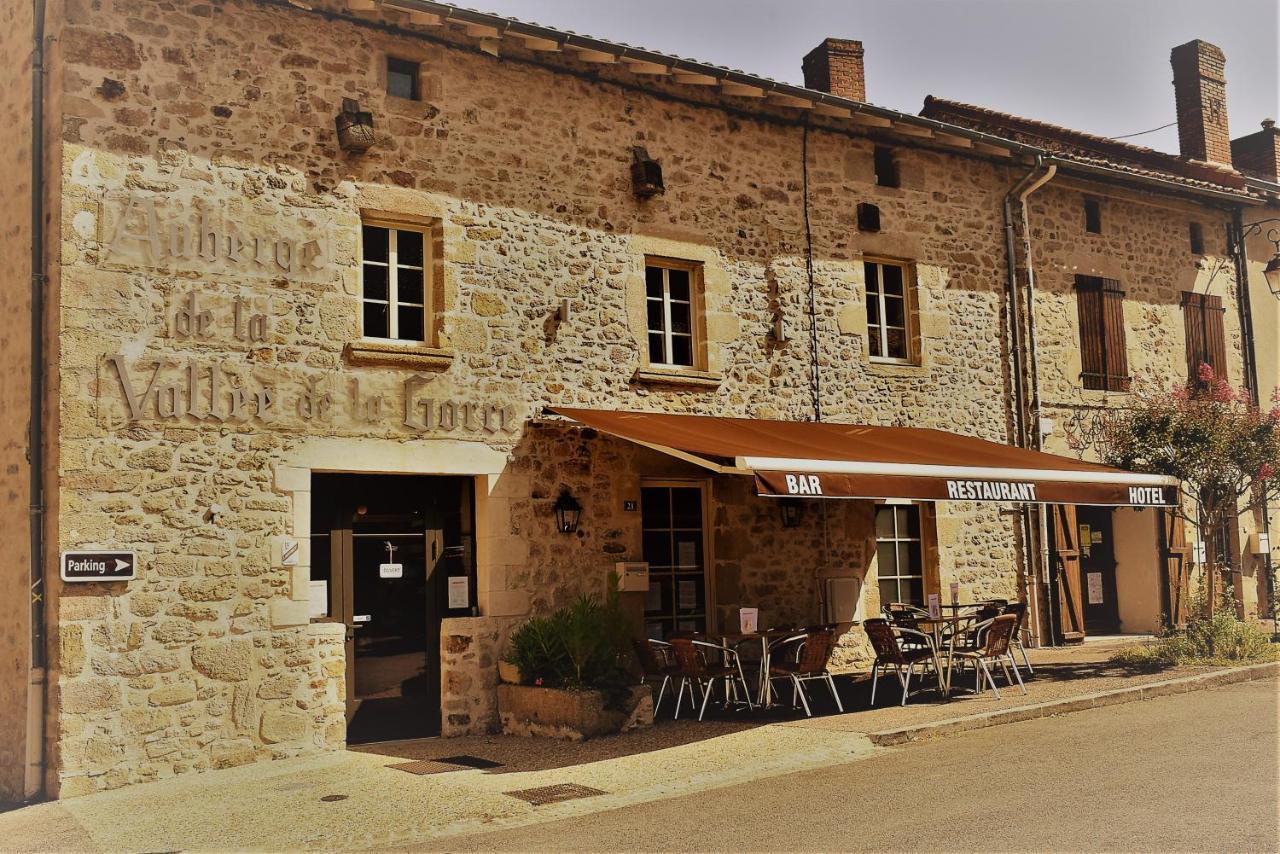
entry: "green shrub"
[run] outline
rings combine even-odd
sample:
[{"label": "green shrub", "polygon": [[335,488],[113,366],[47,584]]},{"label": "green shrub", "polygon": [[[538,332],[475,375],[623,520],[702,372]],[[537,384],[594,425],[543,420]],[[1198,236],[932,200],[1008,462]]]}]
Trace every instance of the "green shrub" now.
[{"label": "green shrub", "polygon": [[1233,610],[1224,607],[1211,616],[1197,616],[1188,621],[1184,629],[1171,631],[1153,641],[1124,648],[1111,657],[1112,663],[1132,669],[1156,670],[1179,665],[1226,665],[1269,662],[1280,659],[1280,648],[1271,643],[1269,636],[1257,625],[1237,619]]},{"label": "green shrub", "polygon": [[628,672],[630,628],[628,619],[619,604],[616,575],[611,575],[608,594],[603,602],[594,597],[583,595],[570,605],[547,616],[531,618],[513,632],[505,660],[518,666],[524,683],[566,688],[603,690],[611,694],[619,693],[631,681]]}]

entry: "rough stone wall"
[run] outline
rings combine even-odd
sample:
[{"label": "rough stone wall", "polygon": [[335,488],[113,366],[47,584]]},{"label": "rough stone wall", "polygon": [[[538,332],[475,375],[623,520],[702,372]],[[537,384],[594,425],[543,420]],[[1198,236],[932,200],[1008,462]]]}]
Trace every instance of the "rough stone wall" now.
[{"label": "rough stone wall", "polygon": [[[306,572],[279,565],[273,546],[309,526],[309,492],[284,477],[318,440],[342,440],[348,453],[412,457],[423,472],[469,445],[507,456],[477,524],[487,546],[479,583],[488,616],[505,619],[562,605],[580,592],[600,592],[613,561],[639,556],[639,514],[622,511],[644,477],[705,477],[685,464],[537,416],[547,403],[790,419],[813,418],[806,247],[812,239],[822,413],[831,420],[931,426],[1006,440],[1000,199],[1014,178],[1004,166],[902,147],[902,188],[874,187],[871,140],[773,122],[530,65],[249,0],[212,4],[74,0],[67,10],[62,261],[59,548],[132,547],[141,553],[138,580],[65,590],[60,609],[58,767],[64,795],[203,768],[334,747],[343,743],[341,641],[329,624],[306,625]],[[357,237],[362,209],[431,223],[442,258],[435,346],[357,367],[342,354],[358,329]],[[646,252],[703,261],[707,369],[700,385],[635,381],[643,360],[643,259]],[[817,615],[812,579],[778,576],[778,566],[819,566],[816,532],[782,538],[768,508],[730,481],[717,482],[716,541],[751,526],[772,548],[725,557],[725,574],[738,574],[738,601],[769,598],[780,613]],[[939,507],[942,583],[956,577],[975,595],[1013,593],[1013,519],[993,508]],[[920,364],[876,365],[867,360],[862,255],[915,261]],[[483,696],[507,623],[453,631],[473,640],[466,650],[444,651],[445,708],[458,732],[484,728],[493,718]],[[824,560],[867,573],[863,507],[835,509]],[[380,144],[361,157],[337,150],[332,120],[344,96],[375,113]],[[667,195],[640,204],[629,190],[630,146],[641,143],[664,164]],[[386,53],[423,62],[423,102],[386,98],[380,72]],[[403,424],[406,394],[465,405],[452,429]],[[554,531],[550,507],[563,484],[585,504],[581,532],[571,541]],[[240,254],[203,259],[191,241],[206,229],[265,241]],[[881,234],[856,233],[853,207],[868,199],[882,208]],[[775,305],[782,314],[786,345],[770,340]],[[569,322],[548,324],[561,298],[572,301]],[[512,422],[493,431],[489,406],[504,407]],[[807,146],[811,234],[803,215]],[[341,470],[346,456],[316,466]]]},{"label": "rough stone wall", "polygon": [[0,566],[0,800],[21,800],[28,794],[25,784],[28,725],[28,693],[31,663],[31,638],[29,516],[30,502],[27,430],[30,407],[30,335],[31,99],[32,11],[30,3],[9,3],[0,10],[0,147],[7,153],[0,163],[0,278],[0,448],[3,454],[0,469],[0,527],[9,534],[5,557]]},{"label": "rough stone wall", "polygon": [[[1046,451],[1076,456],[1082,453],[1067,444],[1068,428],[1088,438],[1100,408],[1125,405],[1131,394],[1083,389],[1081,378],[1079,324],[1074,286],[1075,275],[1094,275],[1118,280],[1123,284],[1127,356],[1135,387],[1170,389],[1187,381],[1185,330],[1179,295],[1186,290],[1222,296],[1228,380],[1235,388],[1243,387],[1243,346],[1235,271],[1227,252],[1225,227],[1230,216],[1225,212],[1145,194],[1112,192],[1102,202],[1102,234],[1084,231],[1083,198],[1098,188],[1056,180],[1032,196],[1030,213],[1037,289],[1038,356],[1043,415],[1052,420],[1052,431],[1046,438]],[[1256,616],[1258,561],[1244,549],[1255,520],[1244,518],[1235,555],[1244,572],[1245,613]],[[1187,237],[1191,221],[1203,224],[1205,251],[1203,260],[1192,254]],[[1096,450],[1090,445],[1082,451],[1087,458],[1096,458]]]}]

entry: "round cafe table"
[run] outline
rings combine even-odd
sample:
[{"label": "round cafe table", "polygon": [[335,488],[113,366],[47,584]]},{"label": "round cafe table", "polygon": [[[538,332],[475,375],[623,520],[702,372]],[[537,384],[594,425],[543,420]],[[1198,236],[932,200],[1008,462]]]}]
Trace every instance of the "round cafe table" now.
[{"label": "round cafe table", "polygon": [[804,634],[803,630],[793,629],[791,630],[769,630],[745,633],[739,632],[706,632],[694,636],[696,639],[714,641],[718,640],[722,646],[733,647],[758,640],[761,645],[761,655],[758,679],[757,704],[766,709],[772,704],[772,691],[769,677],[770,655],[770,641]]},{"label": "round cafe table", "polygon": [[[957,612],[936,617],[923,616],[910,618],[920,629],[933,637],[933,658],[941,689],[945,697],[950,697],[952,666],[956,636],[961,625],[974,620],[974,615]],[[947,644],[945,674],[941,660],[942,636],[943,628],[951,626]],[[944,607],[964,608],[968,606],[957,605]]]}]

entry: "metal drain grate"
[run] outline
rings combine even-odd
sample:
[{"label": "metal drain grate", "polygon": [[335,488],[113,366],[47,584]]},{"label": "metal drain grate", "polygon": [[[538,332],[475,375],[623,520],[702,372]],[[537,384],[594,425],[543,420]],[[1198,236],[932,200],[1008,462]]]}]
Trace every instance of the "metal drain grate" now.
[{"label": "metal drain grate", "polygon": [[566,783],[505,792],[504,794],[527,802],[535,806],[552,804],[577,799],[607,794],[605,791],[572,783]]},{"label": "metal drain grate", "polygon": [[401,770],[417,775],[429,775],[463,770],[464,766],[452,763],[448,763],[437,760],[415,760],[411,761],[389,765],[385,767]]},{"label": "metal drain grate", "polygon": [[457,755],[459,756],[441,757],[435,761],[476,769],[487,769],[491,768],[502,767],[503,763],[468,755]]}]

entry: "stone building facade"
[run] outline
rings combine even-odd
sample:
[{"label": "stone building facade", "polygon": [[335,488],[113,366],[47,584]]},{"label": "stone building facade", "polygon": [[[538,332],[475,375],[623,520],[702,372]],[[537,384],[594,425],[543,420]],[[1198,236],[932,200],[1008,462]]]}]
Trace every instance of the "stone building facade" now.
[{"label": "stone building facade", "polygon": [[[746,478],[719,474],[548,413],[552,406],[931,427],[1016,445],[1004,199],[1047,149],[957,123],[869,108],[840,81],[861,81],[861,45],[839,41],[824,95],[429,3],[199,1],[55,0],[48,7],[48,298],[44,586],[48,665],[31,691],[27,617],[4,640],[5,788],[30,795],[18,767],[42,739],[46,792],[66,796],[194,771],[343,747],[357,684],[360,586],[340,570],[384,541],[391,574],[398,535],[373,526],[389,475],[423,506],[461,584],[432,606],[428,676],[443,735],[488,731],[495,719],[496,659],[520,619],[602,591],[616,562],[646,559],[647,500],[698,497],[697,579],[670,589],[706,625],[730,625],[739,606],[760,606],[765,622],[802,624],[823,619],[827,579],[856,578],[862,616],[880,610],[876,502],[815,502],[789,527]],[[1212,236],[1251,192],[1174,173],[1159,186],[1133,171],[1089,172],[1063,153],[1060,175],[1030,198],[1029,219],[1046,449],[1067,453],[1059,423],[1119,398],[1081,390],[1073,276],[1123,280],[1132,369],[1176,378],[1186,371],[1178,294],[1208,284],[1181,237],[1195,220]],[[1040,641],[1051,642],[1048,568],[1024,572],[1038,548],[1009,506],[951,501],[917,511],[928,533],[912,538],[941,589],[956,581],[964,600],[1031,598]],[[687,365],[657,364],[649,310],[652,269],[689,272],[694,323]],[[24,408],[31,380],[6,364],[4,423],[10,522],[26,526]],[[126,582],[61,582],[59,552],[132,550],[137,576]],[[423,324],[416,340],[362,334],[378,317],[368,270],[395,268],[399,324]],[[903,270],[901,346],[868,293],[868,271]],[[376,144],[361,154],[340,148],[333,121],[347,98],[372,115]],[[1240,380],[1244,342],[1230,269],[1220,273],[1230,377]],[[21,355],[23,269],[6,266],[4,355]],[[1119,510],[1150,530],[1130,548],[1149,599],[1160,585],[1152,513]],[[665,193],[637,199],[630,167],[645,156],[660,162]],[[6,180],[3,233],[21,245],[25,186]],[[575,532],[558,532],[553,506],[565,491],[583,507]],[[21,591],[31,576],[18,548],[3,569],[4,590]],[[1159,621],[1159,602],[1143,601],[1121,628],[1146,631]],[[1083,233],[1082,202],[1101,199],[1103,234]],[[856,626],[838,653],[846,667],[866,658]],[[23,111],[17,84],[2,89],[1,116]],[[637,613],[683,607],[624,593]],[[1209,237],[1203,256],[1225,257],[1226,238]],[[4,50],[19,80],[22,49]]]}]

